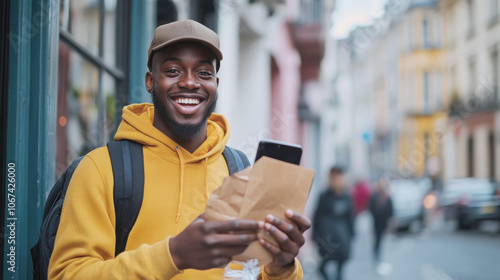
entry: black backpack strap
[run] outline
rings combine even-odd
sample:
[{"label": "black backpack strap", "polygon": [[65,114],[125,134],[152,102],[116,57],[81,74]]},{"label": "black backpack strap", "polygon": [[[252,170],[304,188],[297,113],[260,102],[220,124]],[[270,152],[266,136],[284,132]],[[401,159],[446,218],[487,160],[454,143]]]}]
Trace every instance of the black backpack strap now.
[{"label": "black backpack strap", "polygon": [[66,169],[53,186],[45,202],[42,225],[41,224],[39,237],[37,243],[30,249],[33,267],[33,279],[39,280],[43,280],[47,279],[49,262],[53,249],[56,235],[60,220],[60,217],[64,199],[72,176],[77,167],[83,158],[83,155],[73,161]]},{"label": "black backpack strap", "polygon": [[[52,208],[55,202],[61,198],[64,199],[66,193],[71,179],[74,172],[81,161],[85,156],[81,156],[76,159],[68,166],[51,190],[45,202],[44,210],[43,215],[43,219],[44,221],[49,212]],[[63,184],[59,183],[63,181]]]},{"label": "black backpack strap", "polygon": [[115,256],[124,251],[129,234],[137,218],[142,204],[144,188],[144,169],[142,145],[132,141],[111,141],[107,144],[111,160],[114,180],[114,201],[116,221],[116,235]]},{"label": "black backpack strap", "polygon": [[250,165],[250,163],[248,159],[245,154],[241,151],[227,146],[226,145],[222,153],[226,161],[230,175],[235,173],[244,169]]}]

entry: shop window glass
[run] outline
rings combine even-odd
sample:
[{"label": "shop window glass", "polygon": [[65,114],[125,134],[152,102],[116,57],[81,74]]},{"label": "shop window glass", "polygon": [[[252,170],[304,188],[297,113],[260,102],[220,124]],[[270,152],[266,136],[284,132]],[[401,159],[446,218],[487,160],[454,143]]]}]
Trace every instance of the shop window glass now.
[{"label": "shop window glass", "polygon": [[58,83],[57,142],[56,166],[57,176],[76,158],[98,147],[104,146],[114,136],[118,120],[118,112],[123,105],[128,103],[128,98],[126,85],[127,61],[128,56],[127,47],[128,43],[126,27],[130,16],[125,13],[129,10],[124,5],[130,5],[130,1],[104,0],[61,0],[60,13],[60,33]]},{"label": "shop window glass", "polygon": [[[58,164],[63,171],[67,163],[75,158],[88,152],[94,148],[99,146],[98,137],[98,86],[99,72],[97,68],[85,60],[72,50],[67,49],[64,55],[60,55],[59,72],[59,85],[58,124],[58,133],[57,138],[58,144],[63,144],[57,146],[58,152]],[[66,49],[64,45],[61,47]]]},{"label": "shop window glass", "polygon": [[77,42],[86,48],[92,53],[96,55],[98,54],[99,46],[99,28],[100,24],[99,7],[99,0],[61,0],[60,3],[61,7],[60,8],[61,13],[60,28],[65,31],[70,33]]},{"label": "shop window glass", "polygon": [[110,65],[116,65],[116,57],[115,53],[116,49],[116,32],[117,28],[116,24],[117,0],[105,0],[104,3],[104,20],[105,24],[103,28],[103,54],[104,62]]},{"label": "shop window glass", "polygon": [[102,88],[101,103],[103,107],[100,111],[102,112],[102,116],[99,117],[103,122],[102,126],[103,130],[104,141],[112,140],[115,132],[116,116],[117,97],[115,93],[116,91],[116,84],[114,78],[108,74],[104,74],[102,77]]}]

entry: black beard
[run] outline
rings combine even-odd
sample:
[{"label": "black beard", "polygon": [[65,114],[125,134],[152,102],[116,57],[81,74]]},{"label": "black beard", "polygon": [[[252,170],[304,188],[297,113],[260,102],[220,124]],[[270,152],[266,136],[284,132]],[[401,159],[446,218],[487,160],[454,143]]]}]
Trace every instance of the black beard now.
[{"label": "black beard", "polygon": [[200,123],[191,125],[184,125],[179,123],[174,120],[166,109],[161,103],[158,97],[155,89],[153,87],[153,92],[152,96],[154,108],[156,112],[158,112],[160,117],[164,120],[172,132],[174,133],[182,139],[186,139],[186,140],[194,138],[200,131],[204,125],[206,125],[208,119],[215,109],[217,101],[217,93],[214,101],[210,105],[207,110],[204,117]]}]

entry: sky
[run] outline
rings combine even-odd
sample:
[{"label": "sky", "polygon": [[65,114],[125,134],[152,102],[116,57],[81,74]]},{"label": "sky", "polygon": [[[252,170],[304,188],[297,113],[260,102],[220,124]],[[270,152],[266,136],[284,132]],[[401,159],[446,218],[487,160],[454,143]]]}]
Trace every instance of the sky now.
[{"label": "sky", "polygon": [[366,25],[371,23],[376,18],[382,15],[383,8],[387,0],[336,0],[336,7],[332,15],[333,27],[330,34],[337,39],[346,38],[350,30],[359,25]]}]

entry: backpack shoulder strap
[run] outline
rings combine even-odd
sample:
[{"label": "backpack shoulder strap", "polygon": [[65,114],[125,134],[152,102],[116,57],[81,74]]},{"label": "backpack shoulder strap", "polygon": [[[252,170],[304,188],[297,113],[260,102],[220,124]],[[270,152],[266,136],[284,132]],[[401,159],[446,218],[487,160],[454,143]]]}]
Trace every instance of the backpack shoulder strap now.
[{"label": "backpack shoulder strap", "polygon": [[50,192],[45,202],[43,216],[44,221],[56,201],[60,199],[64,199],[66,193],[71,179],[74,172],[84,156],[80,156],[71,163],[56,182]]},{"label": "backpack shoulder strap", "polygon": [[125,141],[111,141],[107,144],[111,160],[114,182],[114,202],[116,221],[116,233],[115,256],[124,251],[129,234],[137,218],[142,204],[144,188],[144,166],[142,145],[136,142],[124,140]]},{"label": "backpack shoulder strap", "polygon": [[242,151],[230,147],[226,145],[222,153],[226,161],[230,175],[235,173],[244,169],[250,165],[249,161],[247,157]]},{"label": "backpack shoulder strap", "polygon": [[60,216],[66,192],[73,174],[83,157],[83,155],[73,161],[66,169],[53,186],[46,200],[44,208],[42,224],[41,223],[39,237],[36,244],[30,249],[32,259],[33,271],[33,279],[39,280],[43,280],[47,279],[48,268],[51,255],[53,250],[55,238],[60,221]]}]

